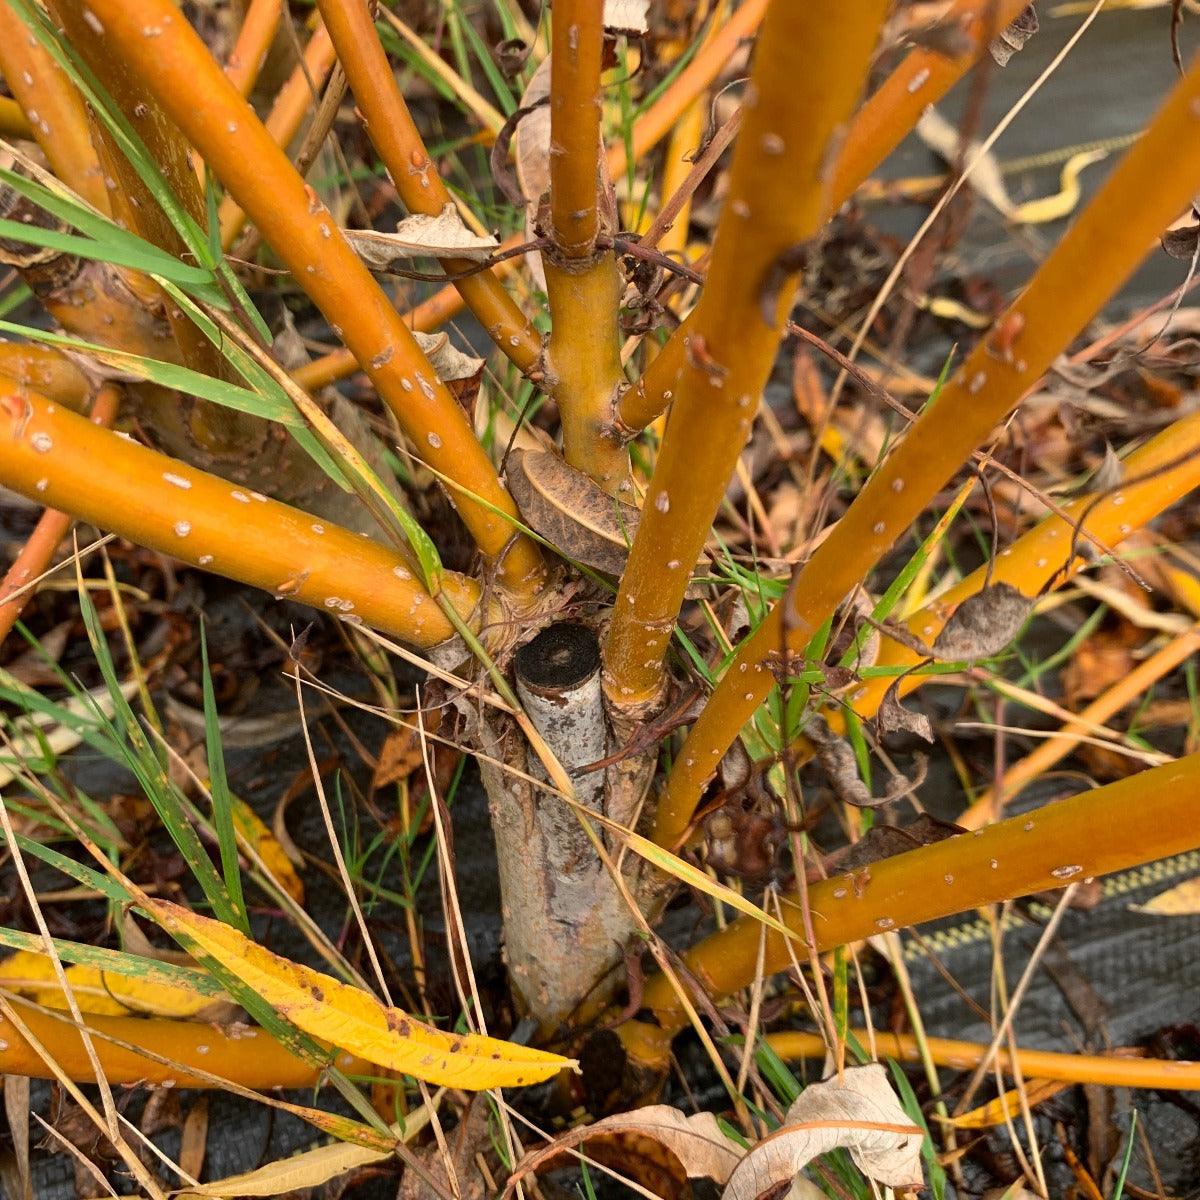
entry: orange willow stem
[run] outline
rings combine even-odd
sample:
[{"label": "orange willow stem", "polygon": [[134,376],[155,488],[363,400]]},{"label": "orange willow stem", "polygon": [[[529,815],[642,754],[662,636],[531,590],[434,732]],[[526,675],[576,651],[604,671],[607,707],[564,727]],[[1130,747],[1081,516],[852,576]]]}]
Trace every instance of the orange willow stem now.
[{"label": "orange willow stem", "polygon": [[[286,149],[296,135],[303,121],[315,105],[314,89],[320,89],[328,78],[336,58],[332,41],[324,24],[318,24],[306,45],[302,62],[296,66],[279,92],[264,122],[266,129],[280,148]],[[221,201],[218,215],[222,248],[228,252],[245,226],[247,219],[246,213],[230,195]]]},{"label": "orange willow stem", "polygon": [[785,265],[787,255],[818,231],[827,214],[829,143],[854,107],[887,6],[885,0],[865,0],[853,5],[827,0],[799,5],[777,0],[768,11],[757,46],[750,88],[756,100],[747,110],[733,156],[728,195],[717,230],[707,284],[692,315],[688,357],[678,378],[673,410],[622,581],[605,650],[605,687],[612,703],[633,708],[657,703],[665,684],[664,657],[691,573],[745,441],[795,295],[797,260]]},{"label": "orange willow stem", "polygon": [[[396,82],[396,77],[381,44],[366,0],[318,0],[318,5],[355,98],[366,132],[388,171],[407,210],[435,217],[455,202],[437,172]],[[455,280],[454,285],[497,346],[525,373],[540,363],[542,348],[540,336],[491,271]],[[451,275],[472,270],[472,262],[447,257],[439,262]]]},{"label": "orange willow stem", "polygon": [[[632,126],[633,161],[639,161],[669,134],[686,108],[721,72],[739,41],[753,34],[766,8],[766,0],[748,0],[672,84]],[[409,313],[409,327],[428,332],[456,316],[462,309],[462,298],[453,285],[447,285]],[[295,372],[296,380],[310,390],[333,382],[358,370],[357,360],[347,352],[338,349]],[[628,157],[625,144],[621,142],[608,147],[606,163],[609,176],[614,179],[627,169]],[[518,267],[519,259],[500,262],[494,270],[499,277]],[[504,241],[500,249],[508,250],[524,243],[525,235],[514,235]]]},{"label": "orange willow stem", "polygon": [[[991,826],[876,862],[866,869],[809,885],[808,894],[816,952],[822,952],[886,930],[908,926],[1108,873],[1195,848],[1200,842],[1200,753]],[[743,916],[683,954],[684,965],[715,996],[726,996],[753,981],[763,932],[761,923]],[[783,905],[783,920],[798,938],[790,952],[785,938],[768,928],[765,932],[764,971],[769,975],[789,966],[793,953],[802,958],[805,920],[801,908],[790,902]],[[669,1034],[680,1030],[688,1019],[669,981],[660,974],[647,981],[643,1002]]]},{"label": "orange willow stem", "polygon": [[1064,758],[1099,724],[1103,724],[1127,706],[1142,699],[1155,683],[1200,651],[1200,626],[1193,626],[1146,659],[1082,710],[1077,720],[1067,722],[1055,736],[1049,738],[1006,770],[1000,787],[988,789],[956,821],[965,828],[976,829],[986,823],[1035,779]]},{"label": "orange willow stem", "polygon": [[76,411],[83,411],[92,390],[90,382],[81,370],[68,358],[52,348],[31,343],[0,342],[0,375],[13,380],[23,387],[28,387],[57,403],[63,404]]},{"label": "orange willow stem", "polygon": [[259,76],[279,26],[282,13],[282,0],[251,0],[233,48],[228,57],[224,68],[226,76],[242,96],[249,97]]},{"label": "orange willow stem", "polygon": [[[1014,1075],[1014,1063],[1023,1078],[1118,1087],[1156,1088],[1170,1090],[1200,1090],[1200,1063],[1181,1060],[1165,1060],[1142,1057],[1137,1051],[1116,1051],[1103,1055],[1074,1054],[1021,1048],[1014,1054],[1002,1047],[996,1052],[995,1062],[1007,1075]],[[934,1037],[920,1041],[911,1035],[861,1029],[850,1031],[864,1046],[874,1044],[877,1056],[908,1062],[924,1062],[923,1046],[934,1065],[970,1070],[984,1060],[989,1048],[986,1044]],[[829,1046],[820,1034],[802,1031],[786,1031],[767,1035],[766,1042],[782,1059],[824,1058]]]},{"label": "orange willow stem", "polygon": [[551,120],[550,177],[551,228],[556,249],[568,260],[589,260],[599,228],[598,199],[600,135],[600,80],[603,50],[602,6],[590,0],[559,0],[553,11],[551,53],[550,114]]},{"label": "orange willow stem", "polygon": [[[0,379],[0,480],[12,490],[171,557],[337,615],[347,615],[423,648],[453,637],[454,628],[436,601],[412,577],[401,556],[373,541],[335,525],[320,523],[298,509],[231,486],[227,481],[135,443]],[[444,594],[464,618],[472,618],[480,594],[475,582],[450,572],[445,577]]]},{"label": "orange willow stem", "polygon": [[[45,571],[71,527],[74,519],[68,514],[55,509],[46,509],[0,584],[0,645],[4,640],[32,596],[32,591],[13,596]],[[116,417],[120,401],[120,389],[108,383],[99,390],[91,415],[92,424],[102,427],[109,427]]]},{"label": "orange willow stem", "polygon": [[[290,1052],[263,1030],[242,1025],[222,1026],[214,1023],[88,1015],[86,1021],[104,1076],[110,1084],[161,1084],[171,1081],[179,1087],[212,1087],[212,1083],[196,1072],[204,1072],[257,1091],[275,1087],[304,1088],[320,1083],[322,1072]],[[51,1051],[58,1066],[72,1079],[95,1082],[94,1070],[78,1030],[67,1020],[23,1006],[19,1015],[34,1037]],[[0,1014],[0,1072],[42,1079],[54,1077],[42,1058],[7,1018]],[[374,1074],[375,1068],[342,1052],[335,1059],[338,1069],[354,1074]],[[147,1054],[160,1055],[167,1063],[157,1062]],[[125,1043],[135,1048],[129,1050],[113,1042]]]},{"label": "orange willow stem", "polygon": [[[198,36],[169,0],[144,0],[134,7],[121,0],[88,0],[89,9],[105,32],[103,39],[129,72],[156,97],[211,166],[324,316],[338,329],[420,455],[440,475],[451,482],[450,495],[481,551],[499,564],[505,584],[528,597],[541,585],[543,570],[540,552],[530,540],[512,532],[516,509],[457,401],[441,382],[404,323],[311,188],[307,187],[245,100],[236,93]],[[144,33],[149,26],[158,32],[151,38]]]},{"label": "orange willow stem", "polygon": [[0,3],[0,67],[13,97],[27,116],[31,133],[44,153],[54,174],[66,185],[103,213],[109,213],[109,199],[95,146],[92,141],[84,101],[72,82],[15,12],[7,3]]},{"label": "orange willow stem", "polygon": [[[821,625],[889,550],[946,483],[1143,259],[1152,240],[1187,206],[1200,184],[1200,71],[1199,63],[1178,83],[1142,138],[1132,147],[1098,193],[1035,274],[1026,290],[998,321],[999,347],[989,337],[977,346],[956,375],[910,425],[902,441],[870,477],[845,514],[801,570],[789,595],[742,645],[683,746],[658,811],[654,838],[672,846],[684,835],[703,788],[722,755],[772,687],[772,676],[763,664],[768,654],[786,646],[801,651]],[[1145,179],[1155,177],[1156,187],[1147,193]]]},{"label": "orange willow stem", "polygon": [[[936,102],[963,76],[985,51],[995,30],[1007,24],[1027,6],[1019,0],[998,0],[993,18],[993,0],[959,0],[943,20],[964,32],[964,53],[949,58],[924,49],[913,49],[851,121],[828,188],[828,212],[835,212],[897,146],[927,106]],[[623,396],[618,415],[621,435],[630,438],[656,418],[670,403],[672,392],[677,391],[676,378],[685,364],[687,342],[692,330],[690,317],[673,335],[647,369],[640,381]],[[727,30],[751,6],[744,6],[729,23]]]},{"label": "orange willow stem", "polygon": [[[630,144],[633,162],[640,162],[649,151],[671,132],[693,101],[707,89],[726,67],[742,41],[753,36],[768,9],[768,0],[746,0],[720,29],[714,33],[633,127]],[[615,179],[627,170],[630,157],[623,143],[614,147],[608,158],[609,171]]]},{"label": "orange willow stem", "polygon": [[[1200,414],[1194,413],[1172,424],[1123,459],[1122,474],[1130,480],[1152,475],[1107,496],[1084,495],[1062,507],[1064,516],[1050,515],[1001,553],[991,566],[991,582],[1007,582],[1029,596],[1037,596],[1051,581],[1060,587],[1087,563],[1081,556],[1066,564],[1075,523],[1087,513],[1081,528],[1107,547],[1114,547],[1131,533],[1147,524],[1177,500],[1200,486]],[[905,620],[904,626],[925,645],[935,638],[958,604],[981,589],[989,577],[986,565],[977,570]],[[874,716],[894,677],[879,677],[866,680],[850,699],[855,713],[864,719]],[[884,634],[877,654],[876,665],[904,668],[918,663],[920,655]],[[902,696],[922,685],[927,677],[909,674],[899,683]],[[831,724],[838,720],[836,711],[830,711]]]}]

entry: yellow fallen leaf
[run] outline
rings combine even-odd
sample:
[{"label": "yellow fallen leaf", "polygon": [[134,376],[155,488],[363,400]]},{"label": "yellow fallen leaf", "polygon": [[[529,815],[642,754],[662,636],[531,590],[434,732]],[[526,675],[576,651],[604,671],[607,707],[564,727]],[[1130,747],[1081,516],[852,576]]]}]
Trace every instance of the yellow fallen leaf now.
[{"label": "yellow fallen leaf", "polygon": [[1181,883],[1156,896],[1143,905],[1131,905],[1131,910],[1138,913],[1163,916],[1200,915],[1200,876],[1196,876]]},{"label": "yellow fallen leaf", "polygon": [[305,897],[304,885],[289,857],[270,829],[246,802],[235,796],[231,796],[231,813],[235,830],[249,842],[278,885],[299,904],[303,904]]},{"label": "yellow fallen leaf", "polygon": [[[181,1193],[181,1197],[209,1196],[268,1197],[314,1188],[359,1168],[392,1157],[393,1149],[374,1149],[345,1142],[335,1142],[270,1163],[249,1172],[204,1184]],[[406,1117],[403,1126],[393,1125],[392,1130],[398,1142],[407,1142],[428,1124],[430,1113],[429,1105],[423,1105]]]},{"label": "yellow fallen leaf", "polygon": [[[222,1000],[184,985],[123,975],[84,964],[65,966],[65,974],[81,1013],[120,1016],[134,1014],[187,1019],[210,1014]],[[0,983],[46,1007],[61,1010],[69,1007],[58,983],[50,957],[37,952],[21,950],[0,962]]]},{"label": "yellow fallen leaf", "polygon": [[[0,984],[48,1008],[64,1010],[70,1006],[58,982],[53,964],[48,956],[22,949],[0,962]],[[81,1012],[98,1015],[129,1015],[129,1010],[109,994],[103,974],[99,969],[80,965],[65,967],[66,978]]]},{"label": "yellow fallen leaf", "polygon": [[575,1062],[550,1053],[479,1035],[455,1035],[427,1026],[398,1009],[387,1007],[366,991],[271,953],[233,928],[162,900],[147,900],[146,905],[162,926],[197,952],[210,956],[251,988],[277,1012],[302,1031],[378,1065],[436,1084],[470,1090],[526,1085],[544,1081]]}]

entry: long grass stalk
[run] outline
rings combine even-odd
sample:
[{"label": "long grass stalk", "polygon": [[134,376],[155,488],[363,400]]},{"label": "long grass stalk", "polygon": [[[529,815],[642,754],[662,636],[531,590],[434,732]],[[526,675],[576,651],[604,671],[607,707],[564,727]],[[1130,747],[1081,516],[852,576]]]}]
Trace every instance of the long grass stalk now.
[{"label": "long grass stalk", "polygon": [[678,376],[673,409],[621,585],[605,650],[605,684],[610,703],[633,710],[658,703],[665,687],[664,657],[689,579],[748,434],[794,298],[798,265],[793,252],[819,229],[828,213],[830,146],[856,103],[887,6],[876,0],[851,6],[825,1],[802,5],[774,2],[763,21],[750,86],[755,101],[746,113],[733,157],[728,193],[717,230],[707,284],[694,311],[685,362]]},{"label": "long grass stalk", "polygon": [[[811,884],[807,891],[816,951],[820,952],[888,930],[908,926],[1113,872],[1195,848],[1200,840],[1200,755],[1193,755],[1100,788],[1049,804],[1039,810],[874,863],[866,869]],[[754,979],[762,924],[746,916],[705,938],[683,955],[684,966],[714,996],[729,995]],[[646,982],[643,1002],[669,1034],[681,1029],[687,1017],[669,980],[657,975]],[[785,937],[768,928],[766,933],[765,970],[770,974],[783,969],[792,961]],[[806,913],[790,901],[782,906],[783,919],[803,945]]]},{"label": "long grass stalk", "polygon": [[[1002,27],[1027,6],[1019,0],[958,0],[944,20],[963,33],[963,50],[949,57],[924,49],[913,49],[850,121],[829,185],[828,211],[835,212],[899,144],[928,105],[936,103],[983,55],[995,29]],[[690,317],[672,336],[635,385],[623,396],[618,411],[619,434],[630,438],[656,418],[670,404],[678,376],[685,363],[685,348],[692,329]],[[730,20],[730,26],[752,6],[746,5]],[[682,83],[686,72],[675,83]]]},{"label": "long grass stalk", "polygon": [[0,69],[14,98],[28,118],[30,135],[35,138],[57,178],[104,214],[109,211],[109,196],[91,132],[83,98],[64,72],[26,27],[9,5],[0,3]]},{"label": "long grass stalk", "polygon": [[[253,492],[243,491],[217,476],[196,469],[107,430],[5,380],[0,380],[0,476],[13,491],[172,557],[339,616],[350,616],[419,647],[430,647],[453,636],[455,629],[437,602],[412,575],[403,558],[378,543]],[[474,581],[447,572],[443,595],[465,619],[473,618],[480,592]]]},{"label": "long grass stalk", "polygon": [[[1077,1054],[1021,1048],[1014,1054],[1002,1047],[996,1054],[996,1066],[1010,1076],[1018,1069],[1024,1078],[1115,1087],[1132,1087],[1171,1090],[1200,1090],[1200,1063],[1146,1057],[1136,1051],[1116,1051],[1101,1055]],[[923,1040],[934,1065],[966,1070],[979,1065],[989,1048],[986,1044],[930,1036]],[[873,1040],[878,1057],[913,1063],[922,1061],[922,1047],[913,1035],[863,1029],[850,1031],[865,1046]],[[802,1031],[785,1031],[767,1035],[765,1041],[783,1060],[824,1058],[829,1048],[821,1034]]]},{"label": "long grass stalk", "polygon": [[[483,554],[498,564],[502,581],[516,593],[531,596],[542,584],[541,554],[531,540],[513,532],[516,508],[452,393],[440,382],[406,325],[347,242],[316,194],[308,188],[248,104],[231,85],[203,43],[169,0],[146,0],[133,9],[121,0],[89,0],[88,9],[104,32],[100,38],[135,80],[154,95],[244,208],[296,280],[341,335],[424,460],[449,482],[451,498]],[[81,9],[83,0],[65,0]]]},{"label": "long grass stalk", "polygon": [[[1188,204],[1200,184],[1200,65],[1194,65],[1175,88],[1150,125],[996,325],[995,332],[982,341],[864,485],[849,508],[799,572],[785,602],[776,606],[740,649],[681,750],[657,813],[655,837],[662,845],[676,845],[688,826],[704,785],[722,755],[772,687],[772,677],[764,664],[769,653],[781,649],[802,650],[822,623],[862,581],[960,467],[1140,263],[1155,239]],[[1157,185],[1148,193],[1144,180],[1154,177]]]},{"label": "long grass stalk", "polygon": [[[404,204],[410,212],[436,217],[454,202],[428,152],[405,101],[378,36],[368,5],[362,0],[319,0],[319,7],[358,106],[366,132],[384,164]],[[539,365],[542,353],[541,337],[504,288],[495,272],[484,271],[453,280],[456,288],[499,349],[525,373]],[[440,264],[452,276],[473,270],[472,262],[444,257]]]}]

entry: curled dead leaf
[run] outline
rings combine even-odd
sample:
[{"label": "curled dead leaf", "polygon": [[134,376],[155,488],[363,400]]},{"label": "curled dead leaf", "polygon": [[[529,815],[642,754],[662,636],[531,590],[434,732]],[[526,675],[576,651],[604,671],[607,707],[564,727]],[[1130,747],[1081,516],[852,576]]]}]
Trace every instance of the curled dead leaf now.
[{"label": "curled dead leaf", "polygon": [[737,1165],[726,1186],[721,1200],[753,1200],[795,1177],[815,1156],[844,1147],[862,1172],[878,1183],[897,1188],[923,1186],[920,1156],[923,1135],[900,1106],[880,1063],[845,1070],[841,1076],[807,1087],[789,1109],[783,1126],[754,1146]]},{"label": "curled dead leaf", "polygon": [[883,797],[876,797],[859,776],[857,759],[853,748],[847,739],[835,734],[821,714],[814,714],[803,731],[815,747],[817,761],[823,770],[833,791],[840,801],[861,808],[873,808],[889,803],[919,786],[925,779],[926,763],[922,756],[915,756],[918,768],[916,776],[911,780],[902,774],[890,775]]},{"label": "curled dead leaf", "polygon": [[398,222],[395,232],[387,233],[371,230],[344,230],[344,235],[359,256],[370,269],[382,272],[391,271],[417,257],[449,258],[477,262],[486,261],[500,246],[494,237],[477,235],[466,226],[454,205],[449,202],[438,215],[413,214]]},{"label": "curled dead leaf", "polygon": [[908,732],[932,744],[934,738],[931,723],[927,715],[904,708],[900,701],[898,693],[901,677],[898,676],[885,692],[879,707],[876,718],[876,729],[881,737],[893,732]]},{"label": "curled dead leaf", "polygon": [[1016,638],[1033,611],[1035,600],[1025,596],[1015,587],[1005,582],[997,582],[961,601],[931,646],[933,658],[943,661],[973,661],[998,654]]},{"label": "curled dead leaf", "polygon": [[604,1118],[590,1125],[571,1130],[544,1146],[529,1153],[518,1163],[508,1181],[503,1200],[507,1199],[521,1179],[559,1158],[576,1147],[585,1146],[585,1154],[634,1178],[646,1163],[657,1161],[638,1140],[648,1141],[665,1150],[675,1163],[658,1160],[660,1168],[690,1178],[712,1177],[718,1184],[725,1184],[741,1157],[741,1150],[722,1133],[715,1115],[706,1112],[688,1115],[669,1105],[654,1105]]},{"label": "curled dead leaf", "polygon": [[563,555],[592,568],[615,576],[622,572],[640,517],[638,509],[631,504],[614,499],[585,474],[571,467],[555,453],[539,451],[513,451],[508,460],[507,483],[524,521]]}]

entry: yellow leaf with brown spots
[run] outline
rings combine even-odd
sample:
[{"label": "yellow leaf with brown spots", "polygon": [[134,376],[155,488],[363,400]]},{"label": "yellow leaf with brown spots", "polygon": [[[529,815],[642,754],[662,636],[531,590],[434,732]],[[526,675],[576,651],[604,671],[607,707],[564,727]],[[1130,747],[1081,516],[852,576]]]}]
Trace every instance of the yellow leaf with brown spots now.
[{"label": "yellow leaf with brown spots", "polygon": [[210,956],[256,992],[282,1016],[304,1032],[380,1066],[436,1084],[469,1090],[529,1085],[545,1080],[576,1063],[557,1055],[480,1035],[453,1035],[426,1025],[398,1009],[386,1006],[368,992],[272,953],[229,926],[165,901],[147,899],[146,906],[165,929],[182,940],[190,951]]}]

